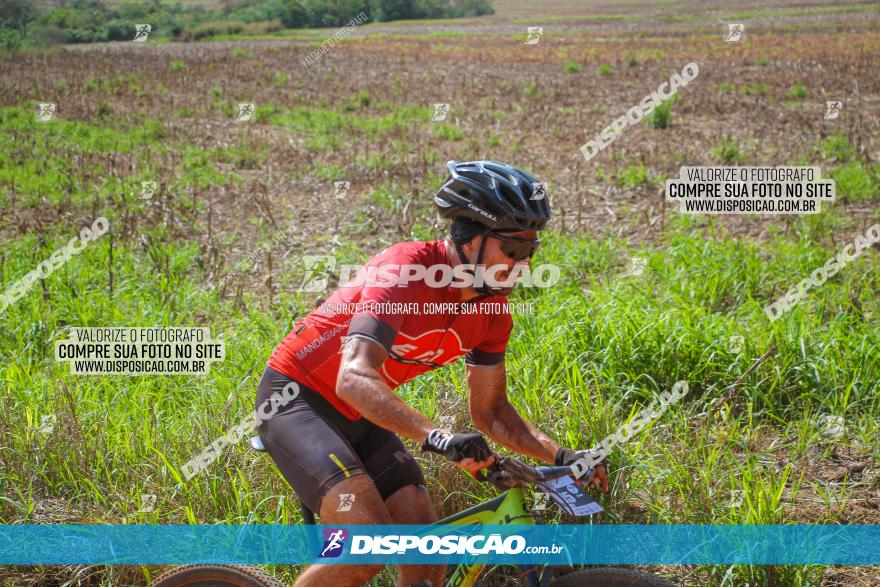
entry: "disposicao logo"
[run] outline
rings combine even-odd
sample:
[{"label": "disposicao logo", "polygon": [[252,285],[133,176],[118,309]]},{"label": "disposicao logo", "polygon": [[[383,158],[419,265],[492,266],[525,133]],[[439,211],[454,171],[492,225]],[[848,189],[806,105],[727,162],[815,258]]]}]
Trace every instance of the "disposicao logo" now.
[{"label": "disposicao logo", "polygon": [[344,544],[348,537],[348,531],[343,529],[323,529],[324,539],[323,547],[319,557],[324,558],[339,557],[342,553],[344,549]]}]

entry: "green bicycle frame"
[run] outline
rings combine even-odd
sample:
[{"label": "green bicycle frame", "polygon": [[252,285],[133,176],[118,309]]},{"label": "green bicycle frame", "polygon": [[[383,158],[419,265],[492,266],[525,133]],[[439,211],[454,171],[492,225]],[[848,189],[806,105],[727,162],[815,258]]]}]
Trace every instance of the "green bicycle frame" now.
[{"label": "green bicycle frame", "polygon": [[[439,524],[471,525],[480,524],[484,525],[495,524],[534,524],[533,516],[525,510],[525,497],[522,488],[515,487],[492,499],[437,522]],[[457,566],[447,582],[445,587],[473,587],[486,565],[463,563]]]}]

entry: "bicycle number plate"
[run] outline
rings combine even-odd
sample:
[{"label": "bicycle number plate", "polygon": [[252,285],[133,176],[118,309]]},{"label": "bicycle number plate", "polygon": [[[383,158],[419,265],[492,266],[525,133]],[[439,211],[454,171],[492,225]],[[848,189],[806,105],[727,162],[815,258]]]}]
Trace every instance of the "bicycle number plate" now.
[{"label": "bicycle number plate", "polygon": [[603,511],[602,507],[588,494],[576,484],[573,478],[567,476],[538,484],[545,493],[549,494],[565,513],[575,516],[589,516]]}]

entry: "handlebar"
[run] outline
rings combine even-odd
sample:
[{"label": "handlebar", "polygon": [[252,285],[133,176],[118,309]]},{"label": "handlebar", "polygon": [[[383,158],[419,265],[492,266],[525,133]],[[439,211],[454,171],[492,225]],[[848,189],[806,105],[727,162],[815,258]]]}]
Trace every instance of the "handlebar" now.
[{"label": "handlebar", "polygon": [[[507,489],[535,484],[573,475],[571,467],[567,466],[548,466],[534,467],[520,460],[496,454],[494,464],[487,468],[488,472],[481,471],[477,479],[490,483],[501,489]],[[591,477],[593,472],[591,469],[582,479],[587,482]]]}]

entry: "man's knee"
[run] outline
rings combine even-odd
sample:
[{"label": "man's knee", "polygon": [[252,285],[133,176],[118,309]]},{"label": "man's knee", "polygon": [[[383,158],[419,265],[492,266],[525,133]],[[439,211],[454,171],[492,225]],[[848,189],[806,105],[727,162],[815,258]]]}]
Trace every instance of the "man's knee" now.
[{"label": "man's knee", "polygon": [[371,578],[378,574],[384,569],[384,565],[361,565],[356,567],[349,567],[352,569],[356,569],[358,577],[364,577],[364,581]]},{"label": "man's knee", "polygon": [[421,566],[409,565],[400,565],[397,567],[399,576],[397,583],[398,587],[443,587],[446,565]]},{"label": "man's knee", "polygon": [[422,485],[408,485],[401,488],[390,496],[385,502],[390,515],[395,523],[410,524],[432,523],[436,521],[437,517],[426,488]]},{"label": "man's knee", "polygon": [[328,489],[321,500],[320,514],[323,521],[338,523],[361,524],[389,524],[392,519],[377,489],[368,475],[359,473],[343,479]]},{"label": "man's knee", "polygon": [[345,569],[346,579],[354,583],[364,583],[379,574],[384,569],[384,565],[360,565],[356,566],[342,565],[339,567]]}]

